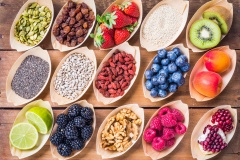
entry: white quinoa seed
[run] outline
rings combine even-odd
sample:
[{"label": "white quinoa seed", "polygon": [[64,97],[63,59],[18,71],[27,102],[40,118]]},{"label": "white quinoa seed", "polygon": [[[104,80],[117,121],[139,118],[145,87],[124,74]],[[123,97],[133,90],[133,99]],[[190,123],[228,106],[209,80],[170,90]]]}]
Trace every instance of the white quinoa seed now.
[{"label": "white quinoa seed", "polygon": [[180,27],[182,22],[183,16],[175,9],[168,5],[161,5],[154,11],[152,13],[147,20],[143,28],[143,38],[155,46],[162,46],[166,44],[167,43],[169,43]]}]

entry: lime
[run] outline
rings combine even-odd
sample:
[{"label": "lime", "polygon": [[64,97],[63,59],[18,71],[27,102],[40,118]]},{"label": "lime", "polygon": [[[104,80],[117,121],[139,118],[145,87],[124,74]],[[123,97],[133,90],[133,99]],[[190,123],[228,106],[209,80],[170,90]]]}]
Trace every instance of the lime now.
[{"label": "lime", "polygon": [[53,122],[53,119],[51,114],[49,110],[45,108],[41,107],[34,107],[27,111],[25,115],[27,120],[36,127],[37,131],[42,134],[47,134],[51,127]]},{"label": "lime", "polygon": [[9,137],[10,139],[11,144],[15,147],[22,150],[25,150],[33,148],[36,144],[38,140],[38,133],[36,129],[32,124],[28,123],[20,123],[16,125],[11,129]]}]

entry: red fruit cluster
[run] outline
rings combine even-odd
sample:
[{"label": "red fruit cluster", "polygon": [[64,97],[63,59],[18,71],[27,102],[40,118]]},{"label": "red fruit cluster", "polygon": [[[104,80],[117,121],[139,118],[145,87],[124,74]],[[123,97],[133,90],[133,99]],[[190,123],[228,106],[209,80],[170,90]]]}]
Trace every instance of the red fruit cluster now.
[{"label": "red fruit cluster", "polygon": [[228,111],[230,110],[224,109],[219,109],[217,112],[216,111],[212,117],[211,121],[213,124],[217,124],[225,133],[230,132],[233,128],[233,120],[230,112]]},{"label": "red fruit cluster", "polygon": [[150,127],[144,131],[144,139],[147,143],[151,143],[153,148],[157,151],[161,151],[165,149],[174,145],[176,140],[176,135],[180,135],[185,133],[187,128],[186,127],[183,123],[185,119],[184,116],[180,110],[174,108],[172,109],[168,107],[165,107],[160,109],[157,116],[153,117],[151,121],[150,122]]}]

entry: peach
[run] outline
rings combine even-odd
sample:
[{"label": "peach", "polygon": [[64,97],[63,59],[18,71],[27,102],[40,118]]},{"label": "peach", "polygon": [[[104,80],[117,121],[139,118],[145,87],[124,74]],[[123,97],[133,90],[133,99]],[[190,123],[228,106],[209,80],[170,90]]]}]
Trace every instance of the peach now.
[{"label": "peach", "polygon": [[208,97],[213,98],[217,96],[220,92],[222,84],[222,77],[217,73],[209,71],[202,71],[198,73],[197,73],[194,78],[193,81],[193,85],[196,90],[201,94]]},{"label": "peach", "polygon": [[218,72],[216,73],[221,73],[225,71],[229,68],[231,64],[231,60],[228,54],[222,51],[214,50],[212,51],[210,51],[205,54],[204,59],[205,66],[209,71]]}]

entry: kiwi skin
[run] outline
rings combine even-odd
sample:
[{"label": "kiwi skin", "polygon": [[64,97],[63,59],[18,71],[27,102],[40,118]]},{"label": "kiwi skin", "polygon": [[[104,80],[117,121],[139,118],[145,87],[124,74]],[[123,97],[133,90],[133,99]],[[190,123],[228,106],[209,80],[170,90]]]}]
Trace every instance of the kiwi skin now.
[{"label": "kiwi skin", "polygon": [[209,19],[214,21],[214,22],[218,24],[221,30],[222,34],[227,34],[227,33],[229,29],[229,28],[228,24],[227,24],[231,16],[230,11],[224,7],[222,6],[215,6],[210,8],[205,11],[204,12],[202,16],[203,16],[203,18]]}]

